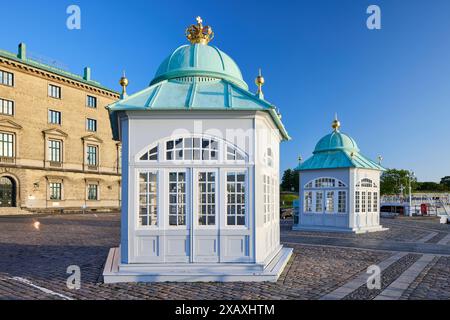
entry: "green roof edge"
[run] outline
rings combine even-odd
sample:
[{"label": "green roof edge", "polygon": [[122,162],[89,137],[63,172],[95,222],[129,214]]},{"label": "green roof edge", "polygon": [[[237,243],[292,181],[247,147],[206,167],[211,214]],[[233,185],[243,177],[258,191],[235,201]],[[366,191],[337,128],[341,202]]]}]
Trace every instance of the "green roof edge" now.
[{"label": "green roof edge", "polygon": [[83,83],[87,85],[91,86],[119,95],[120,93],[118,92],[103,86],[98,82],[92,80],[90,81],[86,80],[81,76],[64,70],[47,65],[33,60],[28,58],[26,59],[22,59],[18,58],[16,54],[5,50],[0,50],[0,57],[13,60],[17,62],[49,72]]}]

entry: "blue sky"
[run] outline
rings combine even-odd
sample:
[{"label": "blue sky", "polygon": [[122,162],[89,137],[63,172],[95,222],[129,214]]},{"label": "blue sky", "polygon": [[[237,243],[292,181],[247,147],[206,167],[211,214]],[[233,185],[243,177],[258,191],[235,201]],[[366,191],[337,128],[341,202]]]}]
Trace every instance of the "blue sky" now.
[{"label": "blue sky", "polygon": [[[378,0],[238,1],[105,1],[64,1],[60,0],[12,1],[0,0],[3,13],[0,22],[0,49],[15,51],[19,42],[26,42],[30,53],[57,60],[71,71],[81,74],[84,66],[89,65],[92,69],[92,77],[106,86],[119,90],[118,81],[124,68],[130,81],[129,92],[137,92],[148,85],[162,60],[178,46],[185,43],[184,30],[198,14],[214,29],[216,36],[213,43],[232,57],[238,63],[251,90],[255,90],[253,82],[258,68],[262,67],[266,82],[264,87],[265,97],[281,109],[283,120],[293,140],[282,145],[281,165],[283,169],[296,166],[298,154],[309,158],[317,141],[331,130],[330,125],[336,111],[339,115],[343,131],[354,137],[363,153],[374,159],[380,154],[384,157],[384,166],[414,170],[420,180],[438,181],[443,175],[450,175],[450,1],[444,0],[398,0],[382,1]],[[382,15],[382,30],[368,30],[366,26],[366,9],[371,4],[380,5]],[[66,8],[73,3],[81,7],[82,30],[67,30],[66,25]]]}]

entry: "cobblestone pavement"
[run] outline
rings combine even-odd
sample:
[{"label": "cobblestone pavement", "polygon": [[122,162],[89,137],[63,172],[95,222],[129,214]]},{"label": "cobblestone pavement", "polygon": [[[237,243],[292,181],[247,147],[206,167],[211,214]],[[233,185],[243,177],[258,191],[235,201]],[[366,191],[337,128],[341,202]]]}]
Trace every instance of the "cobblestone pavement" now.
[{"label": "cobblestone pavement", "polygon": [[[390,257],[394,252],[387,250],[371,250],[333,246],[302,244],[301,237],[294,237],[289,229],[291,222],[282,221],[282,238],[291,235],[287,246],[294,248],[294,253],[279,280],[274,283],[150,283],[126,284],[103,284],[101,274],[110,247],[117,246],[119,239],[119,214],[98,214],[96,215],[65,215],[41,217],[8,217],[0,218],[0,299],[201,299],[317,299],[343,285],[363,272],[370,266]],[[401,299],[450,298],[450,257],[437,256],[430,267],[426,268],[404,293]],[[343,235],[363,242],[367,239],[392,242],[414,241],[428,234],[432,231],[450,232],[449,228],[442,228],[414,221],[415,229],[408,227],[408,220],[397,220],[391,232],[358,236],[350,235]],[[388,268],[383,275],[383,288],[387,286],[412,263],[417,255],[411,254]],[[67,276],[66,270],[69,265],[78,265],[81,269],[81,290],[71,290],[66,287]],[[330,234],[307,234],[309,238],[326,239]],[[368,299],[374,295],[360,292],[354,299]]]}]

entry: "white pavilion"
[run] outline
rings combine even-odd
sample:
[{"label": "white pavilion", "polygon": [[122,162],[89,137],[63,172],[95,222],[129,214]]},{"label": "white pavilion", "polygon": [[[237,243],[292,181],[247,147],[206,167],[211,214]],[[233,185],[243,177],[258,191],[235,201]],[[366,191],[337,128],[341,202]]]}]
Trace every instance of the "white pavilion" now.
[{"label": "white pavilion", "polygon": [[143,281],[277,281],[293,250],[280,245],[279,205],[279,146],[281,141],[289,139],[276,108],[265,100],[261,88],[265,78],[257,76],[257,93],[250,92],[237,64],[226,54],[208,43],[214,36],[211,28],[202,24],[199,17],[196,23],[185,31],[190,44],[179,47],[163,61],[149,87],[127,97],[125,90],[128,80],[121,78],[124,93],[121,100],[109,106],[113,131],[122,144],[122,202],[120,247],[111,249],[103,274],[105,283]]},{"label": "white pavilion", "polygon": [[379,164],[362,155],[354,139],[344,133],[340,132],[340,123],[336,118],[332,123],[333,132],[325,136],[318,142],[312,156],[298,166],[300,179],[299,193],[299,207],[296,214],[293,230],[320,231],[339,231],[361,233],[385,230],[380,224],[380,173],[385,169]]}]

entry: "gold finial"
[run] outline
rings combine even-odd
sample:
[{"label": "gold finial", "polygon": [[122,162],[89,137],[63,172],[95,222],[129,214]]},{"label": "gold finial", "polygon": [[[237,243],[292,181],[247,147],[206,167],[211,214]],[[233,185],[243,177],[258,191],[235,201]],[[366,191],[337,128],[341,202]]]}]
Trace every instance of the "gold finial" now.
[{"label": "gold finial", "polygon": [[123,71],[123,75],[120,80],[119,83],[122,87],[122,97],[125,97],[127,95],[126,90],[127,85],[128,87],[129,82],[127,78],[126,79],[125,71]]},{"label": "gold finial", "polygon": [[197,23],[196,25],[192,25],[187,28],[185,34],[188,40],[193,44],[203,44],[205,45],[209,43],[214,37],[214,32],[213,32],[211,27],[209,26],[203,26],[203,21],[202,19],[199,15],[196,19]]},{"label": "gold finial", "polygon": [[255,80],[255,84],[258,86],[257,94],[260,98],[264,98],[264,96],[262,90],[262,86],[264,85],[265,81],[264,77],[263,77],[261,72],[261,68],[260,67],[258,75]]},{"label": "gold finial", "polygon": [[338,121],[337,112],[335,115],[335,118],[333,122],[332,123],[332,127],[334,131],[339,131],[341,124],[339,120]]}]

